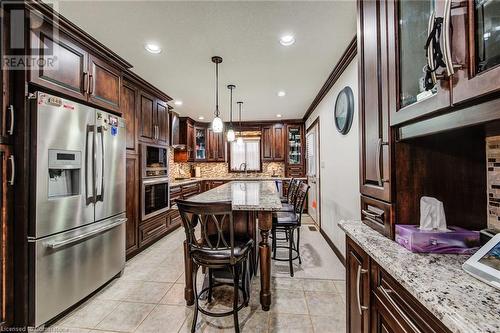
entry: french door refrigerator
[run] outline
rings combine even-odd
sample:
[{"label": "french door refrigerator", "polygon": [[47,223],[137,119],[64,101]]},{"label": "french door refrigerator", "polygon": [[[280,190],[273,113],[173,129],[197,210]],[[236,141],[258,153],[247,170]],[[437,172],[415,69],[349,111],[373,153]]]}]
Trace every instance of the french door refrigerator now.
[{"label": "french door refrigerator", "polygon": [[32,161],[31,204],[28,244],[29,248],[29,319],[31,327],[39,327],[90,294],[122,271],[125,263],[125,141],[125,124],[122,118],[91,107],[42,92],[36,92],[31,101],[31,123]]}]

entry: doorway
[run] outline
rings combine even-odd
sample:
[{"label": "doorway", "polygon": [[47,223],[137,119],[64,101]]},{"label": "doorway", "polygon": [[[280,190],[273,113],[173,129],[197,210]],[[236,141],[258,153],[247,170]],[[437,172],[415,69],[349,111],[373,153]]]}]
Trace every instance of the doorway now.
[{"label": "doorway", "polygon": [[306,159],[307,163],[306,168],[306,175],[308,184],[310,187],[307,204],[308,213],[316,225],[321,229],[320,210],[320,137],[319,116],[309,127],[306,132]]}]

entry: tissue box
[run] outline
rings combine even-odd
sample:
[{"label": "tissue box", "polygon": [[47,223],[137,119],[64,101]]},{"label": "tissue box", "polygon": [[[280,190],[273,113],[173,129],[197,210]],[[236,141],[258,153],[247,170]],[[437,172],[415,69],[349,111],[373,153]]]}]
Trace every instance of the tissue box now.
[{"label": "tissue box", "polygon": [[458,227],[448,226],[449,231],[420,230],[418,225],[396,225],[396,234],[395,238],[396,242],[407,249],[412,252],[427,253],[456,254],[471,254],[477,251],[480,244],[478,231],[472,231]]}]

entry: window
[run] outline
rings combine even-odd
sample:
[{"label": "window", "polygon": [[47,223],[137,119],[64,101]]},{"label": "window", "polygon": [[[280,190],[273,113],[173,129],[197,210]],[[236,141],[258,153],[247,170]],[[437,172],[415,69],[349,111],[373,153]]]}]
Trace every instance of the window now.
[{"label": "window", "polygon": [[260,148],[260,138],[243,138],[243,144],[239,144],[235,141],[231,142],[230,147],[230,171],[243,171],[243,166],[240,170],[240,166],[244,163],[246,164],[247,171],[261,171]]}]

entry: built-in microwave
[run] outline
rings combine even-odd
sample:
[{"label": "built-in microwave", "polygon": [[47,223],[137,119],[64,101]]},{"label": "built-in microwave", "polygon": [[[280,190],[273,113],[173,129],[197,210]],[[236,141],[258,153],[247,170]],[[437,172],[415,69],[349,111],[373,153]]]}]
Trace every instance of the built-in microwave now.
[{"label": "built-in microwave", "polygon": [[155,177],[168,177],[168,148],[164,146],[160,146],[147,144],[142,144],[141,147],[142,171],[142,178]]},{"label": "built-in microwave", "polygon": [[169,181],[168,177],[162,177],[160,178],[155,178],[143,179],[142,182],[141,200],[142,202],[142,220],[145,220],[168,210],[170,205],[169,190]]}]

